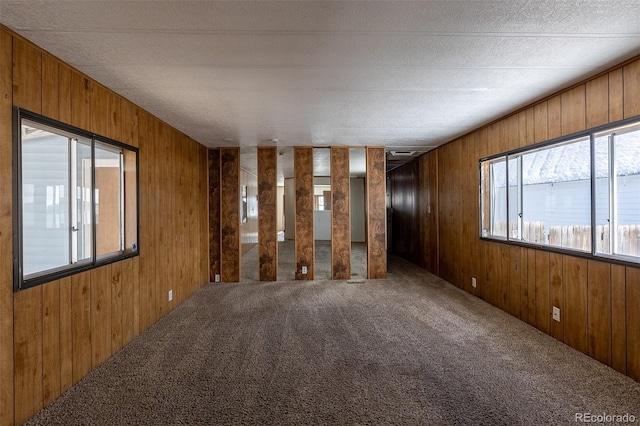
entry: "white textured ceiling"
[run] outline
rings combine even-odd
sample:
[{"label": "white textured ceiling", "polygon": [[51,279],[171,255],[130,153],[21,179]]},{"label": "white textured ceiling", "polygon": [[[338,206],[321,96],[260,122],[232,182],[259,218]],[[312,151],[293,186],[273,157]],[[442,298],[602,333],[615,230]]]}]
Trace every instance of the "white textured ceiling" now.
[{"label": "white textured ceiling", "polygon": [[389,149],[428,150],[495,118],[640,53],[640,1],[632,1],[274,1],[22,1],[0,0],[1,22],[207,146],[252,146],[272,144],[275,137],[279,146],[384,145]]}]

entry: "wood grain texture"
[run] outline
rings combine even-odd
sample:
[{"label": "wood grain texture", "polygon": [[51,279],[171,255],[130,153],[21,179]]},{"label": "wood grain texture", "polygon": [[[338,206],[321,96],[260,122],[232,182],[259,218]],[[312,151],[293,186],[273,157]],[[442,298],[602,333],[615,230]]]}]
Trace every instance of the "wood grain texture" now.
[{"label": "wood grain texture", "polygon": [[123,344],[123,306],[124,300],[123,296],[122,275],[122,262],[117,262],[110,265],[110,290],[111,300],[110,304],[111,342],[111,350],[110,355],[114,354],[122,348]]},{"label": "wood grain texture", "polygon": [[562,117],[562,135],[566,135],[581,131],[586,129],[586,85],[580,85],[570,90],[562,93],[561,98],[561,103],[562,107],[561,111]]},{"label": "wood grain texture", "polygon": [[110,134],[109,126],[110,122],[110,102],[109,91],[102,85],[94,82],[90,82],[90,105],[91,111],[90,118],[91,120],[90,131],[102,136],[109,136]]},{"label": "wood grain texture", "polygon": [[351,230],[350,207],[350,152],[349,148],[339,147],[331,147],[331,224],[332,228],[331,245],[332,250],[331,255],[331,273],[332,279],[346,280],[351,278]]},{"label": "wood grain texture", "polygon": [[[307,147],[294,147],[294,168],[295,190],[296,197],[295,204],[295,262],[296,266],[295,277],[296,280],[314,280],[314,228],[313,214],[314,200],[313,196],[314,192],[313,181],[313,148]],[[302,274],[302,267],[307,266],[307,275]]]},{"label": "wood grain texture", "polygon": [[368,274],[368,279],[386,278],[387,274],[386,231],[386,160],[384,147],[367,147],[367,233],[367,252]]},{"label": "wood grain texture", "polygon": [[257,147],[258,187],[258,206],[259,210],[258,219],[258,237],[259,279],[262,281],[277,281],[278,252],[277,233],[277,147]]},{"label": "wood grain texture", "polygon": [[43,306],[42,311],[43,333],[43,403],[45,407],[61,394],[61,384],[60,375],[61,371],[60,348],[60,282],[57,280],[43,285]]},{"label": "wood grain texture", "polygon": [[15,370],[15,420],[16,424],[22,424],[36,412],[43,408],[43,320],[42,316],[43,300],[43,286],[33,288],[16,293],[14,300],[14,348]]},{"label": "wood grain texture", "polygon": [[610,72],[609,75],[609,122],[621,120],[624,118],[624,102],[623,79],[623,69],[619,68]]},{"label": "wood grain texture", "polygon": [[[14,420],[14,348],[12,344],[14,340],[13,319],[13,288],[11,284],[13,279],[13,208],[12,191],[3,188],[13,188],[13,149],[12,130],[11,126],[2,124],[0,128],[0,186],[0,219],[0,284],[0,342],[12,342],[0,344],[0,424],[13,424]],[[13,94],[12,74],[13,42],[11,35],[0,26],[0,123],[11,123]]]},{"label": "wood grain texture", "polygon": [[110,294],[111,286],[111,265],[107,265],[91,270],[91,342],[92,368],[95,369],[99,366],[111,356],[111,298]]},{"label": "wood grain texture", "polygon": [[222,282],[238,282],[241,276],[240,261],[241,257],[240,248],[240,219],[239,215],[240,197],[240,153],[239,148],[220,148],[220,155],[221,182],[220,189],[220,218],[221,240],[220,272]]},{"label": "wood grain texture", "polygon": [[564,341],[564,321],[562,317],[564,312],[563,287],[563,255],[556,253],[550,253],[549,258],[549,278],[550,282],[549,289],[549,312],[553,312],[552,310],[554,306],[560,308],[560,322],[554,320],[550,317],[550,332],[551,336],[560,341]]},{"label": "wood grain texture", "polygon": [[531,325],[535,327],[537,322],[536,299],[536,276],[535,272],[536,268],[536,264],[535,257],[537,252],[533,249],[527,249],[527,296],[528,300],[527,305],[528,309],[527,322]]},{"label": "wood grain texture", "polygon": [[126,259],[121,262],[121,280],[122,304],[122,347],[130,342],[137,334],[135,333],[136,329],[139,331],[139,325],[136,324],[137,321],[135,309],[139,302],[139,291],[136,287],[137,284],[134,279],[134,274],[133,265],[134,259]]},{"label": "wood grain texture", "polygon": [[208,189],[209,193],[209,213],[208,217],[209,221],[209,281],[213,282],[215,279],[215,275],[220,273],[220,240],[220,182],[221,178],[220,173],[220,153],[219,149],[210,149],[208,152],[208,159],[209,181]]},{"label": "wood grain texture", "polygon": [[91,329],[91,272],[84,272],[72,276],[72,329],[73,363],[73,385],[81,379],[91,370],[92,361],[91,352],[91,342],[92,338]]},{"label": "wood grain texture", "polygon": [[530,107],[524,111],[526,118],[526,145],[530,145],[535,143],[535,115],[533,107]]},{"label": "wood grain texture", "polygon": [[524,111],[520,111],[517,115],[517,136],[518,134],[517,141],[517,147],[523,147],[527,145],[527,113],[528,109]]},{"label": "wood grain texture", "polygon": [[71,77],[71,124],[82,129],[89,130],[91,123],[91,105],[90,101],[91,97],[91,83],[88,78],[80,74],[74,70],[72,70]]},{"label": "wood grain texture", "polygon": [[57,120],[59,119],[59,62],[55,57],[45,52],[42,56],[42,104],[41,106],[43,115]]},{"label": "wood grain texture", "polygon": [[627,340],[627,374],[634,379],[640,381],[640,309],[637,308],[640,306],[640,269],[636,268],[626,267],[626,310],[627,328],[626,332]]},{"label": "wood grain texture", "polygon": [[72,310],[72,281],[71,277],[65,277],[60,280],[60,339],[60,389],[62,394],[73,385],[73,346],[72,337],[73,333]]},{"label": "wood grain texture", "polygon": [[626,267],[619,265],[611,265],[611,322],[612,326],[611,331],[612,344],[611,357],[611,366],[618,371],[624,374],[627,374],[627,362],[626,307]]},{"label": "wood grain texture", "polygon": [[58,66],[59,70],[58,91],[58,108],[59,120],[67,124],[71,124],[71,69],[63,63],[59,63]]},{"label": "wood grain texture", "polygon": [[600,126],[609,122],[609,77],[607,73],[597,78],[587,82],[585,88],[585,95],[586,99],[585,103],[586,113],[586,127],[589,128]]},{"label": "wood grain texture", "polygon": [[623,87],[624,105],[623,109],[624,113],[624,118],[628,118],[640,115],[640,60],[638,60],[627,65],[623,69]]},{"label": "wood grain texture", "polygon": [[525,249],[521,247],[509,247],[509,278],[508,276],[509,299],[508,312],[512,315],[518,318],[522,318],[521,296],[523,292],[523,287],[525,287],[523,278],[525,269],[523,270],[522,253]]},{"label": "wood grain texture", "polygon": [[562,319],[564,324],[564,340],[566,344],[584,353],[588,353],[587,326],[587,282],[588,264],[587,260],[578,258],[571,256],[565,256],[563,265],[564,295],[564,314]]},{"label": "wood grain texture", "polygon": [[534,116],[534,139],[535,143],[545,141],[549,139],[548,112],[548,105],[547,101],[545,101],[540,103],[533,106]]},{"label": "wood grain texture", "polygon": [[536,303],[536,327],[541,331],[548,334],[550,333],[550,327],[549,290],[549,252],[537,250],[535,257],[536,266],[535,269],[535,281]]},{"label": "wood grain texture", "polygon": [[561,95],[558,95],[551,98],[547,101],[548,105],[548,138],[553,139],[562,136],[562,110]]},{"label": "wood grain texture", "polygon": [[42,71],[41,52],[33,45],[14,36],[13,41],[13,103],[17,106],[38,113],[42,113]]},{"label": "wood grain texture", "polygon": [[611,294],[610,265],[607,263],[589,260],[588,265],[588,334],[589,350],[588,354],[592,357],[608,365],[611,365]]}]

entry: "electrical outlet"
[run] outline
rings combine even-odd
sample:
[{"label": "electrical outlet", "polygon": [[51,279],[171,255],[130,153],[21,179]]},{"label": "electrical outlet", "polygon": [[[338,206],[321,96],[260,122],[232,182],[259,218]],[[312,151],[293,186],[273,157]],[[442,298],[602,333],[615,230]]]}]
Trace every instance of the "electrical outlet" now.
[{"label": "electrical outlet", "polygon": [[553,306],[552,311],[552,317],[554,321],[560,322],[560,309],[557,307]]},{"label": "electrical outlet", "polygon": [[301,271],[302,274],[305,275],[308,273],[307,266],[302,266]]},{"label": "electrical outlet", "polygon": [[173,297],[173,293],[172,290],[169,290],[168,295],[168,300],[171,301],[172,301]]},{"label": "electrical outlet", "polygon": [[221,278],[220,279],[220,274],[215,274],[214,279],[214,280],[216,283],[220,282]]},{"label": "electrical outlet", "polygon": [[477,287],[477,284],[476,277],[472,277],[472,287],[475,288]]}]

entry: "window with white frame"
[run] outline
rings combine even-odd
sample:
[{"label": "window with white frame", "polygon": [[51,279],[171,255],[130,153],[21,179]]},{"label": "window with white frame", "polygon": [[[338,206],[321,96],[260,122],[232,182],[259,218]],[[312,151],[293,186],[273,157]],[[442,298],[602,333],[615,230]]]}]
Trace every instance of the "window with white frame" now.
[{"label": "window with white frame", "polygon": [[635,262],[640,261],[640,121],[604,127],[568,138],[480,160],[480,224],[482,237],[559,248]]},{"label": "window with white frame", "polygon": [[137,149],[103,138],[16,108],[16,192],[18,209],[16,235],[15,288],[25,288],[72,273],[80,269],[88,269],[100,264],[138,254],[137,209]]}]

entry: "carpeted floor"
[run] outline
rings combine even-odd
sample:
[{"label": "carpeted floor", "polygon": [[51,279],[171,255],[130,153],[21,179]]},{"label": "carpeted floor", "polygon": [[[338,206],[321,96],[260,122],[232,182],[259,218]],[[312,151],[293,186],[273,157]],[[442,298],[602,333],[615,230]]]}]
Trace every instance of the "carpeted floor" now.
[{"label": "carpeted floor", "polygon": [[207,285],[27,423],[31,425],[213,425],[217,424],[290,425],[347,425],[386,424],[409,425],[519,425],[574,424],[575,413],[623,415],[628,412],[640,418],[640,384],[557,341],[501,311],[402,260],[391,258],[389,278],[356,284],[334,281],[211,284]]}]

